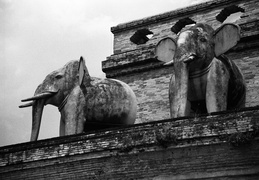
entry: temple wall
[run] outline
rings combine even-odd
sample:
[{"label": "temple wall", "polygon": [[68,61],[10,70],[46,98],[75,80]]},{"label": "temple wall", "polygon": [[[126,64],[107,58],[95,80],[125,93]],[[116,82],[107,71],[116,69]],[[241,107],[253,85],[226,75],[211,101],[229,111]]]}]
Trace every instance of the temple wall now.
[{"label": "temple wall", "polygon": [[214,113],[209,116],[204,116],[161,121],[136,125],[118,129],[112,129],[89,133],[55,138],[7,146],[5,147],[0,147],[0,179],[9,180],[14,180],[23,179],[27,180],[42,179],[87,179],[118,180],[147,179],[158,180],[175,179],[179,180],[202,179],[224,179],[228,180],[235,179],[258,180],[259,174],[259,108],[255,107],[241,111]]},{"label": "temple wall", "polygon": [[[180,179],[184,180],[193,179],[238,179],[255,180],[259,179],[259,54],[259,0],[214,0],[205,3],[122,24],[111,28],[114,35],[114,53],[105,60],[102,64],[107,77],[119,79],[129,84],[136,94],[138,99],[138,105],[137,124],[130,126],[61,137],[0,147],[0,179],[11,180],[24,179],[28,180],[41,179],[119,179],[150,179],[154,180],[169,179]],[[230,5],[236,5],[246,10],[239,21],[235,22],[241,26],[241,39],[237,46],[225,54],[236,63],[243,73],[247,84],[246,108],[241,110],[228,111],[190,117],[169,119],[168,86],[173,66],[165,66],[157,60],[154,54],[154,48],[161,39],[167,37],[176,37],[170,29],[179,19],[189,17],[198,22],[206,22],[217,28],[221,23],[215,20],[215,16]],[[143,28],[147,28],[155,34],[146,44],[136,45],[129,40],[136,31]]]},{"label": "temple wall", "polygon": [[[176,34],[171,31],[171,27],[180,19],[188,17],[197,22],[204,22],[212,25],[216,30],[222,23],[216,20],[216,16],[226,7],[233,5],[243,8],[245,12],[242,14],[241,18],[234,23],[238,24],[241,28],[241,39],[237,46],[225,54],[233,60],[242,71],[247,83],[247,89],[246,106],[249,107],[259,104],[258,78],[259,71],[257,70],[259,61],[259,6],[259,2],[255,0],[246,1],[222,0],[211,1],[197,5],[169,12],[119,25],[111,28],[114,35],[114,53],[103,62],[103,69],[107,77],[119,79],[129,84],[137,96],[138,106],[137,123],[160,120],[170,117],[168,97],[168,88],[172,67],[166,67],[156,59],[154,49],[157,43],[162,39],[166,37],[176,38]],[[130,41],[130,38],[137,30],[146,28],[153,32],[153,37],[144,44],[137,45]]]}]

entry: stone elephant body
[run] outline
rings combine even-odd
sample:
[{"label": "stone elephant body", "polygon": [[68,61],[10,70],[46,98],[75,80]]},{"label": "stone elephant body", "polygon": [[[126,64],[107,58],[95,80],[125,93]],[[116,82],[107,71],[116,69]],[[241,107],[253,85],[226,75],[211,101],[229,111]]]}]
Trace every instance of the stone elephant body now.
[{"label": "stone elephant body", "polygon": [[50,104],[58,107],[61,115],[60,122],[60,136],[82,133],[87,131],[107,127],[121,126],[125,125],[134,124],[136,116],[137,106],[136,96],[130,87],[125,83],[121,81],[113,79],[103,79],[90,77],[83,58],[81,56],[80,61],[71,61],[62,68],[52,72],[45,79],[37,88],[33,97],[22,100],[23,101],[32,101],[31,103],[20,106],[21,107],[25,107],[32,106],[32,128],[31,141],[37,140],[39,132],[43,109],[46,104]]},{"label": "stone elephant body", "polygon": [[[113,79],[103,79],[91,77],[90,84],[81,86],[76,87],[71,93],[67,99],[67,101],[64,105],[64,107],[59,107],[61,114],[61,127],[64,125],[67,133],[61,133],[61,135],[70,134],[74,134],[103,128],[120,126],[125,125],[134,124],[136,116],[136,98],[134,93],[129,86],[125,83],[121,81]],[[64,124],[67,122],[62,119],[66,119],[73,114],[79,116],[75,118],[71,118],[77,122],[70,124]],[[75,108],[76,113],[70,113],[70,111],[62,111],[63,108],[73,110],[71,109]],[[77,125],[77,129],[73,128],[75,123],[81,123],[81,125]],[[81,103],[75,106],[75,102]],[[84,108],[76,108],[79,106]]]},{"label": "stone elephant body", "polygon": [[[212,27],[204,23],[199,23],[179,33],[176,41],[170,38],[170,48],[169,48],[172,60],[166,62],[166,65],[173,64],[174,68],[169,86],[169,100],[171,117],[175,117],[186,116],[191,114],[208,113],[233,109],[244,107],[245,103],[246,92],[245,81],[240,70],[233,61],[229,59],[223,54],[234,46],[235,46],[240,38],[238,26],[233,24],[225,24],[223,25],[215,31],[214,31]],[[166,40],[168,43],[168,38]]]},{"label": "stone elephant body", "polygon": [[[226,56],[222,55],[220,57],[214,58],[210,65],[206,68],[200,71],[193,73],[189,74],[188,91],[187,99],[190,103],[190,113],[198,114],[203,113],[213,112],[225,110],[231,110],[243,107],[245,106],[245,98],[246,100],[245,94],[246,88],[244,84],[244,79],[238,67],[230,60]],[[222,94],[226,93],[227,97],[225,100],[224,95],[223,98],[227,103],[218,104],[219,108],[217,108],[209,99],[211,98],[208,96],[216,96],[222,98]],[[174,77],[173,75],[170,82],[169,95],[172,104],[174,92],[171,92],[175,89],[171,87],[174,85],[173,79]],[[227,87],[222,88],[220,83],[217,85],[220,87],[214,87],[215,84],[216,86],[220,76],[225,76],[221,81],[225,81]],[[217,92],[217,88],[222,90],[227,89],[226,92],[218,91]],[[217,71],[216,68],[222,68],[222,71]],[[211,106],[205,104],[208,103],[212,103]]]}]

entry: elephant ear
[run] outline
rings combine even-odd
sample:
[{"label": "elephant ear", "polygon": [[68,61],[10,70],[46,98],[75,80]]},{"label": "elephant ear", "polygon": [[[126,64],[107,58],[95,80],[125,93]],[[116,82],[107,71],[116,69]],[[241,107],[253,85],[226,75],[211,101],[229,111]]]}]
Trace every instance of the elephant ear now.
[{"label": "elephant ear", "polygon": [[224,24],[215,31],[214,35],[215,49],[214,48],[215,56],[217,57],[226,52],[236,45],[237,43],[240,39],[240,27],[234,24],[228,23],[229,24]]},{"label": "elephant ear", "polygon": [[155,55],[159,61],[162,61],[167,63],[172,61],[173,63],[173,60],[176,48],[176,44],[174,40],[172,38],[168,37],[166,38],[165,38],[159,41],[155,48]]},{"label": "elephant ear", "polygon": [[85,78],[87,78],[87,81],[88,79],[90,84],[90,78],[87,68],[85,64],[85,61],[83,57],[81,56],[79,61],[79,65],[78,69],[79,73],[79,86],[82,86],[83,83]]}]

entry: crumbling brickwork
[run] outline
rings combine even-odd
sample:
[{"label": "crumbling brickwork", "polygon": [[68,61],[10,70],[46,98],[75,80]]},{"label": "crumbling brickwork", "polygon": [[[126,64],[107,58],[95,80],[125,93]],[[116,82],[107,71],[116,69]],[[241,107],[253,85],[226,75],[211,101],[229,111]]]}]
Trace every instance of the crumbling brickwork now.
[{"label": "crumbling brickwork", "polygon": [[[137,123],[160,120],[170,117],[168,98],[168,88],[169,82],[172,72],[170,67],[163,66],[163,63],[156,60],[154,49],[157,43],[162,39],[166,37],[176,38],[178,36],[170,30],[180,19],[189,17],[196,22],[204,22],[209,24],[215,29],[219,27],[222,23],[216,20],[216,16],[227,7],[234,5],[244,10],[240,18],[235,23],[241,27],[241,39],[237,46],[225,54],[235,62],[242,71],[247,83],[246,107],[254,106],[259,104],[258,78],[259,46],[259,2],[256,0],[245,1],[237,0],[215,0],[193,6],[134,21],[110,28],[114,35],[114,54],[108,57],[106,61],[103,61],[103,70],[108,77],[119,79],[129,84],[136,94],[138,101],[138,106]],[[137,45],[130,41],[130,37],[139,29],[145,28],[153,32],[153,36],[150,40],[143,44]]]},{"label": "crumbling brickwork", "polygon": [[246,101],[246,105],[247,107],[256,106],[259,104],[259,52],[257,48],[253,49],[249,49],[245,51],[237,53],[229,53],[228,56],[231,59],[239,66],[245,78],[246,82],[247,90]]},{"label": "crumbling brickwork", "polygon": [[[12,180],[23,179],[29,180],[40,179],[149,179],[157,180],[162,179],[248,179],[255,180],[259,179],[259,69],[259,0],[214,0],[205,3],[181,9],[112,27],[112,31],[114,35],[114,54],[108,57],[103,63],[103,70],[108,77],[117,78],[129,84],[135,92],[138,99],[138,106],[137,123],[150,122],[121,128],[93,132],[7,146],[0,148],[0,179]],[[176,37],[170,29],[179,19],[188,17],[197,22],[206,22],[215,28],[222,24],[214,18],[225,8],[231,5],[236,5],[246,10],[239,21],[235,22],[241,26],[241,40],[236,47],[225,54],[236,63],[243,73],[247,84],[246,108],[240,111],[222,112],[213,113],[208,116],[203,115],[195,117],[162,120],[169,118],[168,87],[173,67],[164,65],[155,58],[154,47],[163,37]],[[137,45],[130,41],[130,37],[139,29],[147,28],[153,33],[153,37],[145,43]]]},{"label": "crumbling brickwork", "polygon": [[215,113],[210,116],[204,116],[178,119],[149,123],[123,128],[62,137],[39,141],[19,144],[4,147],[0,147],[0,179],[9,180],[13,180],[24,179],[28,180],[43,179],[90,179],[119,180],[124,179],[128,180],[133,179],[180,179],[184,180],[196,178],[197,179],[249,179],[257,180],[259,177],[259,118],[259,107],[244,110],[239,112],[235,111],[230,113]]}]

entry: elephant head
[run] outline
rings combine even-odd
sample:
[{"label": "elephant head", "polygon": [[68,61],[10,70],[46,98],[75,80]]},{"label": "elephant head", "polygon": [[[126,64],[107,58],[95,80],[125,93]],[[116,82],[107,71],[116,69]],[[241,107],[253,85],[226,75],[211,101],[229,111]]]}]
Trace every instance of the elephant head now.
[{"label": "elephant head", "polygon": [[[58,107],[61,114],[60,125],[60,136],[85,132],[84,131],[86,121],[94,121],[97,115],[100,121],[101,112],[96,113],[97,106],[93,106],[97,104],[100,106],[106,107],[104,99],[107,100],[109,95],[105,94],[112,85],[113,90],[116,90],[116,87],[124,87],[129,89],[125,90],[122,89],[119,95],[113,93],[113,95],[121,103],[128,102],[127,107],[119,112],[126,114],[124,119],[119,119],[119,123],[130,124],[134,123],[136,112],[136,102],[135,95],[132,91],[126,84],[121,82],[115,83],[109,86],[107,85],[103,85],[101,80],[95,80],[99,83],[97,83],[90,77],[83,58],[81,56],[80,61],[71,61],[61,68],[47,75],[43,82],[38,86],[33,97],[22,100],[22,102],[29,101],[33,102],[20,106],[20,108],[32,106],[32,126],[31,141],[37,140],[39,132],[43,109],[45,105],[50,104]],[[104,114],[106,111],[113,112],[112,109],[101,109]],[[108,84],[110,81],[106,79],[105,83]],[[114,113],[109,116],[115,117]],[[120,105],[120,109],[125,106]],[[110,119],[107,115],[105,119]],[[114,100],[113,104],[117,104]],[[92,80],[94,84],[91,84]],[[125,100],[119,99],[124,98]]]},{"label": "elephant head", "polygon": [[62,104],[74,88],[75,87],[79,84],[79,76],[78,72],[79,62],[77,61],[71,61],[61,68],[48,74],[44,80],[37,88],[34,94],[34,96],[26,99],[22,100],[22,102],[28,101],[32,101],[34,102],[19,106],[22,107],[32,106],[32,126],[31,141],[33,141],[37,140],[40,128],[42,113],[45,105],[50,104],[58,107],[61,108]]},{"label": "elephant head", "polygon": [[243,84],[243,77],[239,69],[233,62],[226,58],[223,54],[236,45],[240,38],[240,31],[238,26],[233,24],[224,24],[215,31],[210,25],[203,23],[197,23],[197,24],[179,33],[177,37],[176,41],[170,38],[170,49],[174,50],[169,52],[171,60],[165,63],[165,65],[174,64],[174,72],[170,82],[169,93],[171,116],[174,117],[184,116],[190,114],[190,110],[194,108],[195,102],[199,102],[196,106],[205,101],[204,105],[207,112],[213,112],[223,110],[227,110],[228,104],[223,100],[230,101],[231,91],[229,87],[229,79],[232,78],[232,82],[240,81],[239,85],[233,85],[233,87],[242,86],[242,91],[244,91]]},{"label": "elephant head", "polygon": [[177,47],[175,53],[171,56],[174,56],[172,60],[166,63],[168,65],[173,63],[177,64],[179,62],[183,62],[189,65],[189,72],[193,72],[198,69],[199,70],[210,64],[214,57],[218,57],[236,45],[240,38],[240,31],[238,26],[234,24],[225,24],[220,27],[215,31],[210,25],[203,23],[199,23],[195,25],[184,31],[179,34],[175,46]]}]

